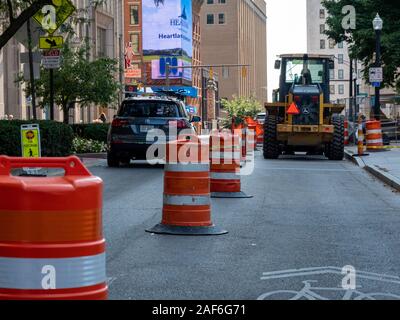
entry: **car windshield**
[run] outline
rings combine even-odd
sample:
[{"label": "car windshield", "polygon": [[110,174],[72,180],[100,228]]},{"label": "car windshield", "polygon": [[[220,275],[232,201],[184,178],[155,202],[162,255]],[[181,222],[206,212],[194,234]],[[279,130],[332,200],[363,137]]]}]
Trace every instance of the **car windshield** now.
[{"label": "car windshield", "polygon": [[123,117],[140,117],[163,118],[168,117],[174,118],[179,117],[179,108],[177,104],[171,101],[127,101],[123,103],[118,116]]}]

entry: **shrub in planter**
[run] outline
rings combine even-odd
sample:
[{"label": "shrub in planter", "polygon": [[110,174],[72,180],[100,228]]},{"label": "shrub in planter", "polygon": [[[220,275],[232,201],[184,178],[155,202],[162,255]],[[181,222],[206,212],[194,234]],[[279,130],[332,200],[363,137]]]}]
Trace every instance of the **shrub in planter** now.
[{"label": "shrub in planter", "polygon": [[74,137],[72,151],[77,154],[92,153],[99,153],[106,152],[107,150],[107,146],[104,142],[93,140],[85,139],[77,137],[75,139]]},{"label": "shrub in planter", "polygon": [[70,126],[59,122],[49,121],[25,121],[17,120],[7,121],[0,121],[0,154],[11,156],[21,156],[21,134],[20,129],[22,124],[39,124],[40,128],[41,142],[42,157],[61,157],[71,155],[72,151],[73,132]]}]

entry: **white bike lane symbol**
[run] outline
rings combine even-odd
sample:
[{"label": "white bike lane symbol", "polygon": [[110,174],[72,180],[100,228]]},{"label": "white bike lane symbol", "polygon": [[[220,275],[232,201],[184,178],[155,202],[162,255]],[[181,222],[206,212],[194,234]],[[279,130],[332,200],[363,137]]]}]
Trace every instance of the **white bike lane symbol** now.
[{"label": "white bike lane symbol", "polygon": [[[323,294],[331,294],[340,295],[342,300],[381,300],[385,299],[394,300],[400,300],[400,295],[389,293],[376,292],[364,293],[360,290],[362,286],[345,286],[342,282],[342,287],[325,287],[314,285],[319,282],[315,280],[307,280],[302,282],[304,286],[301,290],[279,290],[265,293],[258,297],[257,300],[270,300],[275,299],[298,300],[331,300]],[[265,273],[261,279],[265,280],[294,277],[308,275],[316,275],[332,273],[338,274],[340,269],[333,267],[324,267],[322,268],[310,268],[295,270],[289,270],[277,272]],[[400,278],[392,276],[379,275],[374,273],[361,272],[356,275],[364,279],[375,280],[396,284],[400,284]],[[343,274],[343,269],[341,273]]]},{"label": "white bike lane symbol", "polygon": [[257,300],[268,300],[276,297],[278,300],[282,295],[286,296],[293,296],[287,300],[299,300],[303,299],[312,300],[331,300],[319,294],[314,291],[333,292],[343,292],[343,296],[342,300],[370,300],[393,299],[400,300],[400,296],[394,294],[386,293],[364,293],[356,289],[331,288],[317,287],[318,286],[313,287],[312,284],[319,282],[314,280],[303,281],[304,287],[300,291],[288,290],[280,290],[266,293],[260,296]]}]

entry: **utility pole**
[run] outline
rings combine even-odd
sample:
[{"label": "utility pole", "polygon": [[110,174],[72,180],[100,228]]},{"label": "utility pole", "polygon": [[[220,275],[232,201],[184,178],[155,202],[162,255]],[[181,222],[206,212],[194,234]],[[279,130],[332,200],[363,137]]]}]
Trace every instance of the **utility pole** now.
[{"label": "utility pole", "polygon": [[[354,78],[354,95],[355,99],[354,108],[354,115],[358,114],[359,112],[359,105],[357,99],[357,98],[359,95],[359,87],[357,83],[358,81],[358,62],[359,61],[355,60],[354,74],[356,75]],[[353,118],[356,119],[356,117]]]},{"label": "utility pole", "polygon": [[[381,30],[376,30],[376,63],[375,61],[376,67],[381,67]],[[376,120],[380,120],[380,112],[381,114],[380,105],[380,87],[376,86],[378,87],[375,87],[375,105],[374,109],[375,118]]]},{"label": "utility pole", "polygon": [[54,70],[52,69],[49,70],[50,84],[50,120],[53,121],[54,121]]},{"label": "utility pole", "polygon": [[37,121],[36,106],[36,95],[35,88],[34,69],[33,62],[32,41],[32,35],[31,30],[30,19],[28,19],[27,24],[28,45],[29,65],[30,81],[30,85],[32,100],[32,109],[33,119]]},{"label": "utility pole", "polygon": [[353,119],[354,110],[353,107],[353,60],[354,59],[350,58],[350,69],[349,74],[350,72],[349,89],[349,119],[352,123]]},{"label": "utility pole", "polygon": [[[373,27],[375,31],[376,37],[376,56],[375,67],[379,68],[382,67],[381,64],[381,34],[383,26],[383,21],[380,17],[378,13],[373,21]],[[380,85],[375,85],[375,97],[374,114],[375,120],[376,120],[380,121],[381,117],[380,102],[380,89],[381,83],[378,84]]]}]

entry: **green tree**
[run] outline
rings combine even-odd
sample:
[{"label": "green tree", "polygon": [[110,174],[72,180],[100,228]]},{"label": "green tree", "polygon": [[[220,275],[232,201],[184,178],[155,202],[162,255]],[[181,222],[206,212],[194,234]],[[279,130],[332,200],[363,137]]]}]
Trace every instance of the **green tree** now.
[{"label": "green tree", "polygon": [[44,6],[52,4],[52,0],[0,0],[0,7],[1,17],[0,17],[3,27],[4,31],[0,35],[0,51],[7,43],[24,24],[26,22]]},{"label": "green tree", "polygon": [[[375,42],[375,33],[373,29],[372,22],[378,12],[384,22],[384,26],[382,32],[382,64],[384,68],[384,85],[387,87],[396,87],[399,92],[400,88],[400,45],[400,7],[397,1],[385,0],[324,0],[323,4],[327,10],[329,15],[327,22],[329,28],[325,33],[332,39],[337,42],[346,41],[349,45],[350,56],[363,62],[364,67],[364,79],[368,81],[368,71],[370,67],[374,66]],[[345,30],[342,25],[342,21],[347,16],[341,12],[345,5],[353,5],[356,11],[356,28]]]},{"label": "green tree", "polygon": [[254,118],[262,110],[261,105],[256,99],[257,98],[253,97],[235,97],[231,100],[222,99],[222,104],[223,108],[227,113],[227,118],[223,119],[222,124],[224,128],[231,128],[233,123],[235,125],[240,125],[245,123],[245,117],[250,117]]},{"label": "green tree", "polygon": [[[53,5],[53,0],[0,0],[0,24],[1,22],[0,31],[1,31],[0,38],[0,51],[7,43],[27,21],[46,5]],[[90,6],[95,7],[104,3],[106,0],[90,0]],[[83,20],[76,16],[71,18],[77,20]]]},{"label": "green tree", "polygon": [[[111,106],[118,100],[118,93],[121,88],[116,76],[118,69],[116,60],[104,57],[93,61],[87,61],[88,46],[84,45],[77,49],[72,49],[67,42],[62,51],[63,62],[61,68],[54,70],[54,97],[55,103],[62,109],[64,116],[64,122],[68,124],[69,116],[68,118],[69,110],[77,104],[81,106],[87,106],[93,103],[102,106]],[[42,68],[40,79],[35,81],[35,86],[37,95],[40,99],[39,106],[43,108],[49,104],[50,100],[50,86],[49,71]],[[28,88],[26,92],[27,97],[31,94]],[[26,82],[21,78],[18,80],[23,83]]]}]

